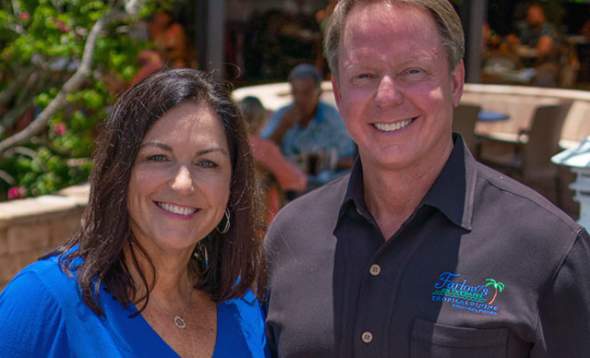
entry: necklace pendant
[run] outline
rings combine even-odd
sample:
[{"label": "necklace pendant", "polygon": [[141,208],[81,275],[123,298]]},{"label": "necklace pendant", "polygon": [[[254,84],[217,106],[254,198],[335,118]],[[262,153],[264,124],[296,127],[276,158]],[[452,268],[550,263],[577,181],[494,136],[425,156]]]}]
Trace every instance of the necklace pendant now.
[{"label": "necklace pendant", "polygon": [[179,315],[175,315],[174,318],[174,322],[177,328],[181,329],[185,329],[186,327],[186,323],[184,319],[180,316]]}]

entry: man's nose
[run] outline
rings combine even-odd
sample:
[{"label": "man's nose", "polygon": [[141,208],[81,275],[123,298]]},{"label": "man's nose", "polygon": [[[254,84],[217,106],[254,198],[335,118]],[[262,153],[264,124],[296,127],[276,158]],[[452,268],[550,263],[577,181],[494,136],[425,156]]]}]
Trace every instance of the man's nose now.
[{"label": "man's nose", "polygon": [[375,97],[375,101],[378,107],[383,108],[394,105],[398,105],[402,103],[403,99],[403,95],[401,90],[398,84],[389,76],[384,76],[380,81],[377,88]]},{"label": "man's nose", "polygon": [[176,191],[183,193],[191,193],[194,189],[194,185],[192,176],[190,170],[184,165],[180,165],[176,171],[174,177],[172,178],[172,182],[171,187]]}]

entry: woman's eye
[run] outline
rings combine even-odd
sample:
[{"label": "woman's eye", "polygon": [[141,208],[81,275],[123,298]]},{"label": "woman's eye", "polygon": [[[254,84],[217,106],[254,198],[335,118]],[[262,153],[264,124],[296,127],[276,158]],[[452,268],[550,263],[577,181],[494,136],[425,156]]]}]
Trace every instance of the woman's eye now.
[{"label": "woman's eye", "polygon": [[204,168],[214,168],[218,167],[218,164],[210,160],[202,159],[204,160],[200,160],[195,164],[198,166]]},{"label": "woman's eye", "polygon": [[168,159],[165,155],[159,154],[154,154],[156,155],[151,155],[147,157],[147,160],[150,161],[157,161],[155,162],[163,161],[167,161]]}]

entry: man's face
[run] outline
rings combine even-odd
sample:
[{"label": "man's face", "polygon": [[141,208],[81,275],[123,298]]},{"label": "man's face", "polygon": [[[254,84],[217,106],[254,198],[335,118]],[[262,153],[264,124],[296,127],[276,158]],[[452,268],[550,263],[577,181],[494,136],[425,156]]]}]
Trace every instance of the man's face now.
[{"label": "man's face", "polygon": [[313,79],[309,78],[302,78],[300,79],[294,79],[290,81],[292,95],[295,106],[299,109],[304,116],[311,116],[315,111],[319,101],[320,91]]},{"label": "man's face", "polygon": [[450,74],[447,57],[433,19],[425,9],[406,5],[393,5],[380,2],[373,2],[365,5],[358,5],[348,14],[339,48],[338,74],[333,83],[337,103],[348,130],[358,146],[363,165],[396,170],[414,166],[429,166],[445,160],[452,149],[452,110],[459,102],[462,93],[464,72],[462,61]]}]

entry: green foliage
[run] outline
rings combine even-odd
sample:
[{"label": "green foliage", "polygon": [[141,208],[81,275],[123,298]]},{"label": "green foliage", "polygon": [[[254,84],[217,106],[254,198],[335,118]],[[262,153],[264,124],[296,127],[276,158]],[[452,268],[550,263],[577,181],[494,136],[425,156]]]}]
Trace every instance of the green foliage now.
[{"label": "green foliage", "polygon": [[[4,157],[0,157],[0,171],[15,180],[10,183],[0,175],[0,202],[10,197],[35,196],[54,192],[66,186],[73,185],[87,180],[91,167],[90,157],[93,151],[97,125],[107,116],[108,107],[114,100],[115,91],[113,83],[125,86],[137,72],[137,54],[148,45],[131,37],[128,31],[136,18],[112,22],[96,43],[91,74],[83,88],[67,97],[67,106],[52,117],[46,131],[18,149],[10,150]],[[0,92],[4,91],[24,73],[35,74],[28,82],[24,81],[17,91],[7,103],[0,103],[0,140],[4,139],[26,125],[21,115],[13,124],[4,116],[11,109],[32,99],[36,114],[40,113],[59,92],[66,80],[72,76],[80,62],[87,37],[94,23],[112,9],[108,2],[83,0],[0,0]],[[155,9],[157,1],[148,1],[140,14],[145,16]],[[118,4],[117,10],[123,11],[123,4]]]}]

